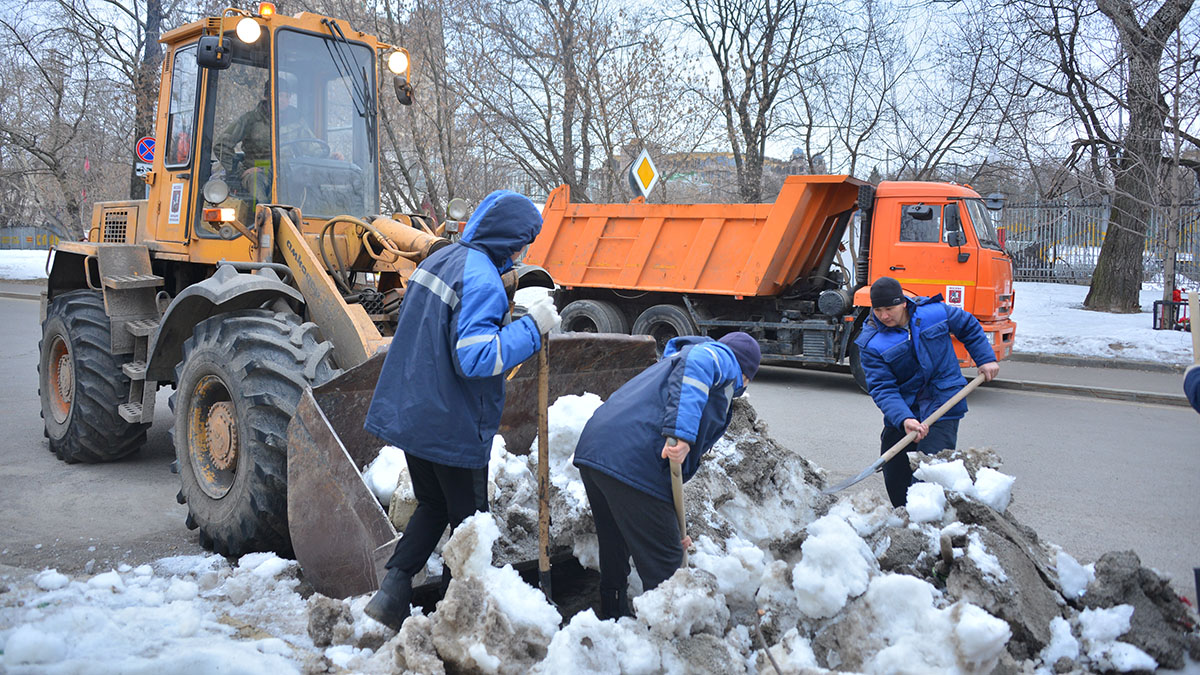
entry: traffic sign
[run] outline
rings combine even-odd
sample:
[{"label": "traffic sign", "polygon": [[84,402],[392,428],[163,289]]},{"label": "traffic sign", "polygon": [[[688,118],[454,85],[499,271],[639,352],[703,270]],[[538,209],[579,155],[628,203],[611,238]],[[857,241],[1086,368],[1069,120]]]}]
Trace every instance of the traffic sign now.
[{"label": "traffic sign", "polygon": [[135,171],[136,175],[140,177],[145,175],[151,171],[152,167],[151,163],[141,162],[135,162]]},{"label": "traffic sign", "polygon": [[141,161],[149,163],[153,161],[155,148],[155,138],[148,136],[141,138],[137,141],[135,151],[137,156]]},{"label": "traffic sign", "polygon": [[630,166],[629,175],[629,180],[632,187],[636,192],[640,193],[643,198],[647,197],[657,182],[659,174],[648,152],[644,148],[638,156]]}]

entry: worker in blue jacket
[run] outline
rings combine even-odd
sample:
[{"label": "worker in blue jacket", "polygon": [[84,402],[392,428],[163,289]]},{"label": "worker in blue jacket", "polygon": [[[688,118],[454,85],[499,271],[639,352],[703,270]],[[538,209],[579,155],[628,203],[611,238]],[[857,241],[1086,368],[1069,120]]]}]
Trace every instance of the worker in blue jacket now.
[{"label": "worker in blue jacket", "polygon": [[504,404],[504,373],[537,352],[545,335],[559,325],[559,317],[549,296],[532,303],[523,318],[510,322],[508,298],[500,276],[511,267],[540,231],[543,218],[530,199],[509,191],[496,191],[487,196],[469,219],[460,241],[435,252],[420,264],[409,280],[399,313],[396,331],[385,359],[364,426],[366,430],[404,451],[418,504],[386,566],[389,571],[365,609],[367,615],[397,630],[409,615],[413,578],[424,566],[448,525],[453,528],[481,508],[475,486],[486,477],[487,463]]},{"label": "worker in blue jacket", "polygon": [[[931,426],[920,422],[966,385],[951,339],[952,333],[964,344],[986,381],[992,380],[999,370],[995,354],[978,320],[972,314],[942,302],[941,294],[928,298],[906,298],[898,281],[889,277],[881,277],[872,285],[870,293],[873,310],[856,341],[870,394],[884,415],[884,427],[881,437],[881,454],[912,432],[917,432],[916,442],[908,447],[930,455],[956,446],[959,421],[967,411],[966,400],[960,401]],[[899,453],[883,467],[885,485],[892,505],[903,506],[913,477],[907,453]]]},{"label": "worker in blue jacket", "polygon": [[645,590],[653,589],[676,571],[690,542],[682,539],[674,508],[669,462],[681,463],[683,481],[689,480],[697,471],[701,458],[724,434],[730,421],[733,398],[741,395],[758,370],[761,355],[758,343],[745,332],[733,332],[716,341],[706,337],[689,336],[676,338],[667,343],[662,359],[626,383],[595,411],[583,430],[574,455],[593,514],[599,544],[601,613],[605,619],[628,615],[626,587],[631,554]]}]

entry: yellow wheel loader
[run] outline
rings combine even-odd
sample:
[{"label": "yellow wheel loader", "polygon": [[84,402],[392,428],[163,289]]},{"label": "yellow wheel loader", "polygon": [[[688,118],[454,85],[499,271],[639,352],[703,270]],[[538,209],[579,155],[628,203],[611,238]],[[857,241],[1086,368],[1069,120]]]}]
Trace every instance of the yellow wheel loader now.
[{"label": "yellow wheel loader", "polygon": [[[361,429],[385,349],[405,349],[390,341],[409,276],[421,260],[450,242],[458,221],[438,225],[422,215],[379,215],[378,88],[386,78],[402,104],[412,103],[407,52],[334,19],[311,14],[279,15],[265,2],[253,11],[237,9],[169,31],[161,38],[166,47],[147,200],[96,203],[87,240],[57,245],[45,295],[38,384],[49,449],[67,463],[112,461],[134,452],[145,442],[159,386],[172,385],[173,439],[188,527],[199,530],[202,543],[230,557],[262,549],[294,554],[318,590],[338,597],[372,590],[396,532],[360,475],[383,443]],[[553,395],[588,391],[605,396],[654,360],[653,341],[625,336],[553,335]],[[501,430],[513,451],[527,450],[536,430],[536,366],[511,375]],[[505,280],[512,291],[523,283],[553,284],[546,273],[525,267]]]}]

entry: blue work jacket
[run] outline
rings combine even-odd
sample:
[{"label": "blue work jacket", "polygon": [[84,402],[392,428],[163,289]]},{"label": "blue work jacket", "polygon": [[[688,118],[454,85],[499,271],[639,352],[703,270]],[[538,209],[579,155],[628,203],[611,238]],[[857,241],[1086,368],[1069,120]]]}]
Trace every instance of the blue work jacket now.
[{"label": "blue work jacket", "polygon": [[[966,384],[951,338],[951,333],[963,342],[977,366],[996,361],[995,354],[978,320],[964,310],[944,304],[940,294],[929,298],[911,298],[907,300],[910,330],[900,327],[889,328],[878,322],[872,313],[856,340],[870,395],[883,413],[887,426],[902,428],[906,418],[922,420],[948,400]],[[959,419],[968,411],[965,398],[944,414],[942,419]]]},{"label": "blue work jacket", "polygon": [[688,336],[672,339],[667,345],[662,359],[623,385],[596,411],[585,426],[575,451],[574,464],[593,468],[654,497],[672,503],[669,460],[660,457],[666,437],[672,437],[690,442],[691,448],[681,467],[684,482],[696,473],[701,458],[723,435],[730,421],[732,400],[745,391],[743,376],[733,351],[726,345],[706,337]]},{"label": "blue work jacket", "polygon": [[422,262],[409,280],[399,313],[397,328],[386,356],[364,426],[367,431],[417,457],[449,466],[477,469],[487,466],[493,436],[497,432],[504,403],[504,371],[521,363],[540,348],[541,335],[531,316],[509,323],[509,302],[499,275],[512,265],[511,256],[533,240],[541,229],[542,217],[530,200],[513,192],[498,190],[487,197],[470,218],[460,242],[443,248]]}]

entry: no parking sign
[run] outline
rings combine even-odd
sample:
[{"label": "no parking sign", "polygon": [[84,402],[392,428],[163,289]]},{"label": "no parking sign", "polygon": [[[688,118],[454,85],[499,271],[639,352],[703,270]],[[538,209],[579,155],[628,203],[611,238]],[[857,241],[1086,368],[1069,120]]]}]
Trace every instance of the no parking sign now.
[{"label": "no parking sign", "polygon": [[153,162],[155,146],[155,138],[146,136],[139,139],[136,144],[135,149],[136,155],[142,162],[151,163]]}]

